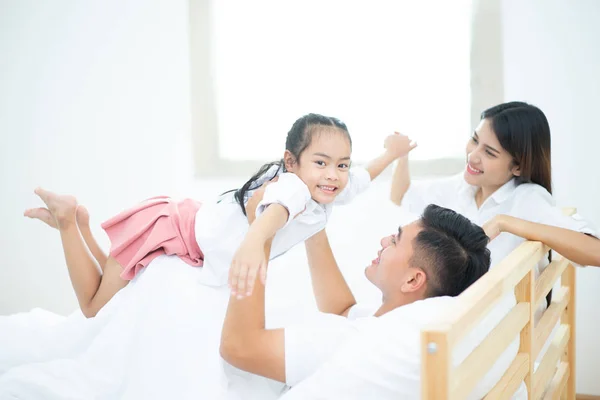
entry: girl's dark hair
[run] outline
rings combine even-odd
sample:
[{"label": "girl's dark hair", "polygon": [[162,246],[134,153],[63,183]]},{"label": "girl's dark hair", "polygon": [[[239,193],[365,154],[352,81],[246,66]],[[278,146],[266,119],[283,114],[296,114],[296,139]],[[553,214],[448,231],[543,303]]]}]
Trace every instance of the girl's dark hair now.
[{"label": "girl's dark hair", "polygon": [[[318,132],[321,127],[333,127],[342,132],[346,135],[351,145],[351,139],[346,125],[338,119],[331,117],[310,113],[302,117],[295,121],[287,135],[286,142],[286,148],[294,157],[296,162],[299,162],[301,154],[310,144],[314,133]],[[245,201],[248,191],[256,189],[262,185],[266,180],[271,180],[281,171],[285,171],[284,159],[264,164],[240,189],[235,191],[234,197],[236,201],[240,206],[245,216],[246,214]],[[273,176],[263,177],[275,165],[274,172],[270,173]]]},{"label": "girl's dark hair", "polygon": [[540,109],[524,102],[509,102],[494,106],[482,112],[481,119],[488,119],[501,145],[513,158],[514,162],[520,169],[520,176],[516,177],[516,183],[535,183],[545,188],[548,192],[552,194],[551,161],[551,142],[549,125],[546,117]]}]

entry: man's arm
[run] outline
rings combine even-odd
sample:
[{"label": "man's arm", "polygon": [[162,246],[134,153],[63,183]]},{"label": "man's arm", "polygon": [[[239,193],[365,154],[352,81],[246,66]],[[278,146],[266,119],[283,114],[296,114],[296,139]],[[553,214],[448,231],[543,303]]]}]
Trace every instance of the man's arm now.
[{"label": "man's arm", "polygon": [[[241,299],[231,296],[229,302],[223,326],[220,347],[221,357],[233,366],[251,373],[273,379],[285,383],[285,354],[284,329],[265,330],[265,287],[261,279],[256,279],[254,289],[251,295]],[[255,192],[247,204],[247,217],[250,224],[254,222],[256,208],[264,193],[264,187]],[[265,259],[269,260],[272,238],[264,245]]]},{"label": "man's arm", "polygon": [[393,133],[395,134],[390,135],[385,139],[384,144],[385,149],[384,153],[371,161],[366,168],[368,171],[372,180],[379,176],[383,170],[389,166],[394,160],[406,157],[410,151],[414,149],[417,145],[414,141],[413,143],[410,138],[397,132]]},{"label": "man's arm", "polygon": [[351,307],[357,303],[338,266],[330,246],[325,230],[323,230],[318,233],[307,240],[305,243],[312,282],[313,292],[317,303],[318,309],[322,312],[347,316]]},{"label": "man's arm", "polygon": [[[232,296],[230,299],[223,327],[220,348],[221,357],[232,365],[243,370],[285,383],[285,362],[284,329],[265,330],[265,287],[261,281],[257,280],[254,290],[251,296],[239,299]],[[268,256],[270,252],[271,241],[264,247]]]},{"label": "man's arm", "polygon": [[[223,327],[220,348],[221,356],[232,365],[245,371],[283,382],[286,380],[285,357],[285,338],[283,329],[265,329],[265,286],[260,280],[256,280],[256,285],[252,295],[242,299],[230,298]],[[320,310],[331,313],[346,315],[355,300],[338,267],[328,242],[326,233],[322,231],[306,242],[307,252],[313,283],[313,289]],[[250,223],[254,222],[256,205],[261,201],[263,189],[258,189],[247,203],[248,219]],[[268,260],[272,239],[265,246],[265,252]]]}]

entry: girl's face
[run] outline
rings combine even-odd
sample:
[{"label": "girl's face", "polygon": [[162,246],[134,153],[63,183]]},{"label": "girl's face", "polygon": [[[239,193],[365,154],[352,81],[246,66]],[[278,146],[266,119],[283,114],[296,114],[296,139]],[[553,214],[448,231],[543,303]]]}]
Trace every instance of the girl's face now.
[{"label": "girl's face", "polygon": [[336,128],[330,127],[325,127],[317,132],[313,132],[310,144],[301,154],[299,160],[294,160],[294,156],[288,151],[285,152],[284,158],[287,170],[295,174],[307,185],[314,200],[321,204],[331,203],[335,198],[347,185],[350,164],[351,146],[346,133]]},{"label": "girl's face", "polygon": [[488,189],[495,190],[499,188],[515,176],[519,176],[520,172],[519,167],[515,165],[512,156],[505,150],[501,146],[492,128],[489,120],[483,118],[480,122],[471,138],[466,145],[467,163],[464,174],[465,181],[471,185]]}]

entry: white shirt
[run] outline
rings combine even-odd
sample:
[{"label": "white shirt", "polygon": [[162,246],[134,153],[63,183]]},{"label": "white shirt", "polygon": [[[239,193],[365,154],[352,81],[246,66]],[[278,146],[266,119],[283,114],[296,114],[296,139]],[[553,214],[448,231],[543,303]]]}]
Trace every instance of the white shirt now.
[{"label": "white shirt", "polygon": [[[403,200],[403,206],[407,206],[412,213],[421,214],[425,207],[431,203],[451,209],[462,214],[476,224],[481,226],[497,215],[504,214],[534,222],[568,229],[592,235],[598,237],[598,231],[578,215],[566,216],[556,206],[554,199],[548,191],[540,185],[529,183],[517,185],[514,178],[495,191],[478,209],[475,199],[477,187],[469,185],[464,179],[462,173],[448,178],[428,181],[413,181]],[[489,247],[492,257],[492,267],[503,259],[526,240],[522,238],[505,232],[489,243]],[[538,274],[549,263],[545,259],[538,267]]]},{"label": "white shirt", "polygon": [[377,318],[372,316],[361,318],[354,318],[319,312],[291,326],[286,326],[284,330],[286,385],[294,386],[312,374],[333,354],[340,345],[353,336],[370,325],[377,322]]},{"label": "white shirt", "polygon": [[330,357],[343,342],[347,340],[370,324],[377,321],[376,317],[364,318],[346,318],[338,315],[316,312],[311,312],[297,319],[294,324],[285,327],[284,332],[286,384],[262,377],[243,371],[223,362],[228,380],[227,400],[265,400],[277,398],[288,389],[311,375]]},{"label": "white shirt", "polygon": [[[407,208],[415,219],[419,218],[427,205],[434,204],[451,209],[470,219],[474,223],[481,226],[497,215],[504,214],[538,223],[564,228],[588,234],[598,237],[600,233],[578,214],[571,216],[565,216],[555,204],[554,198],[542,186],[532,183],[517,185],[514,179],[509,181],[495,192],[478,208],[474,198],[478,187],[469,185],[464,179],[462,173],[448,178],[429,180],[419,180],[413,181],[403,199],[402,206]],[[491,268],[505,258],[526,239],[504,232],[488,244],[491,254]],[[536,271],[536,279],[548,264],[548,260],[545,258],[538,263]],[[536,321],[546,307],[545,301],[536,314]],[[379,305],[372,305],[370,309],[376,309]]]},{"label": "white shirt", "polygon": [[[420,398],[420,374],[421,368],[420,331],[431,323],[441,323],[455,298],[442,297],[428,299],[401,307],[378,318],[371,318],[369,324],[324,335],[336,349],[334,353],[320,352],[326,361],[314,373],[291,389],[282,399],[352,399],[375,398],[379,399]],[[417,217],[429,203],[433,203],[459,212],[478,225],[482,225],[497,214],[506,214],[532,221],[561,227],[596,235],[596,231],[578,216],[565,217],[555,205],[552,196],[541,186],[533,184],[516,185],[512,180],[500,188],[478,208],[475,202],[476,189],[465,182],[461,174],[450,178],[426,182],[413,182],[403,201]],[[514,305],[514,295],[503,300],[461,342],[455,351],[453,359],[455,365],[462,361],[504,317],[509,309]],[[519,344],[518,337],[502,355],[470,395],[469,399],[482,398],[499,380],[517,354]],[[492,265],[502,260],[525,239],[504,233],[489,244],[492,255]],[[308,372],[294,365],[294,360],[286,360],[286,370],[290,362],[288,378],[292,384]],[[352,308],[352,315],[367,315],[378,308],[373,305]],[[298,345],[298,351],[304,351],[305,356],[296,359],[310,363],[311,352],[309,345]],[[290,347],[300,341],[301,333],[286,333],[286,342],[290,336]],[[304,334],[308,337],[318,337],[308,329]],[[323,342],[312,347],[324,348]],[[286,357],[293,352],[286,347]],[[522,393],[516,393],[516,397],[521,398]]]},{"label": "white shirt", "polygon": [[[456,300],[451,297],[436,297],[415,302],[398,308],[378,318],[373,317],[358,319],[350,328],[338,329],[332,334],[322,334],[317,328],[308,326],[303,330],[291,333],[286,328],[286,378],[290,384],[296,385],[280,399],[291,400],[338,399],[355,400],[371,398],[380,400],[393,399],[420,399],[421,350],[420,333],[427,325],[442,323]],[[479,327],[465,337],[458,345],[453,355],[454,365],[463,361],[466,357],[505,316],[500,314],[490,314]],[[518,341],[515,341],[472,392],[467,399],[481,399],[504,374],[518,350]],[[314,347],[325,348],[328,343],[330,347],[329,351],[323,351],[323,363],[314,371],[304,371],[298,365],[310,363]],[[313,372],[300,382],[296,382],[309,372]],[[301,338],[301,334],[313,339]],[[291,351],[290,346],[298,346]]]},{"label": "white shirt", "polygon": [[[304,241],[324,228],[333,209],[333,204],[344,204],[368,188],[371,180],[368,170],[358,167],[352,168],[349,173],[348,184],[332,203],[324,205],[313,200],[307,187],[299,177],[291,173],[276,173],[277,166],[268,171],[257,183],[258,188],[265,181],[279,174],[279,180],[267,186],[264,196],[256,211],[257,218],[269,204],[280,204],[287,208],[290,216],[285,226],[276,233],[271,248],[271,259],[278,257],[286,252],[295,245]],[[226,285],[228,272],[234,254],[243,240],[249,228],[248,222],[234,198],[234,192],[224,194],[218,202],[210,204],[203,204],[196,214],[195,223],[195,233],[198,244],[204,255],[204,262],[199,280],[206,285],[215,286]],[[253,195],[254,189],[247,193],[246,200]]]}]

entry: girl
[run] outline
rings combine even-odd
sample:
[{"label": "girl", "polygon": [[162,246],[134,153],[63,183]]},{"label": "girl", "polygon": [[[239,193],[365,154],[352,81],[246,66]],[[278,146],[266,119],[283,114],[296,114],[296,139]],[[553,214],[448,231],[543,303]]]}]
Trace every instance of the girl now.
[{"label": "girl", "polygon": [[[482,113],[480,122],[466,146],[466,164],[464,172],[454,177],[423,182],[410,182],[407,157],[400,158],[393,177],[391,192],[391,200],[398,205],[407,205],[411,211],[418,212],[427,204],[434,203],[457,211],[471,219],[474,223],[482,225],[492,240],[489,246],[492,253],[492,266],[504,258],[526,239],[543,242],[573,262],[583,265],[600,266],[600,242],[597,231],[578,216],[567,217],[556,207],[552,197],[551,170],[551,145],[549,124],[543,112],[535,106],[521,102],[509,102],[489,108]],[[546,266],[547,261],[538,266],[537,275]]]},{"label": "girl", "polygon": [[[202,204],[189,199],[180,202],[164,197],[152,198],[127,211],[122,212],[102,225],[111,240],[110,257],[104,256],[90,233],[85,208],[79,211],[81,235],[77,226],[78,204],[73,196],[62,196],[40,189],[35,191],[48,207],[26,210],[25,215],[31,218],[37,218],[59,229],[71,279],[81,309],[86,317],[92,317],[149,262],[161,254],[176,254],[188,264],[203,267],[199,280],[206,286],[220,287],[229,281],[233,296],[251,295],[257,274],[265,281],[266,262],[263,249],[266,241],[275,235],[272,246],[271,260],[323,229],[332,210],[332,203],[346,203],[359,193],[395,159],[405,155],[417,145],[405,137],[391,135],[386,140],[384,153],[372,161],[366,169],[356,168],[350,169],[351,140],[346,126],[337,119],[315,114],[308,114],[297,120],[287,135],[285,152],[282,160],[265,165],[239,189],[225,193],[217,204]],[[247,222],[245,205],[250,195],[265,182],[276,177],[279,181],[270,185],[256,211],[256,220],[250,227]],[[98,270],[96,262],[100,264],[102,275]],[[88,247],[94,257],[89,256]]]}]

